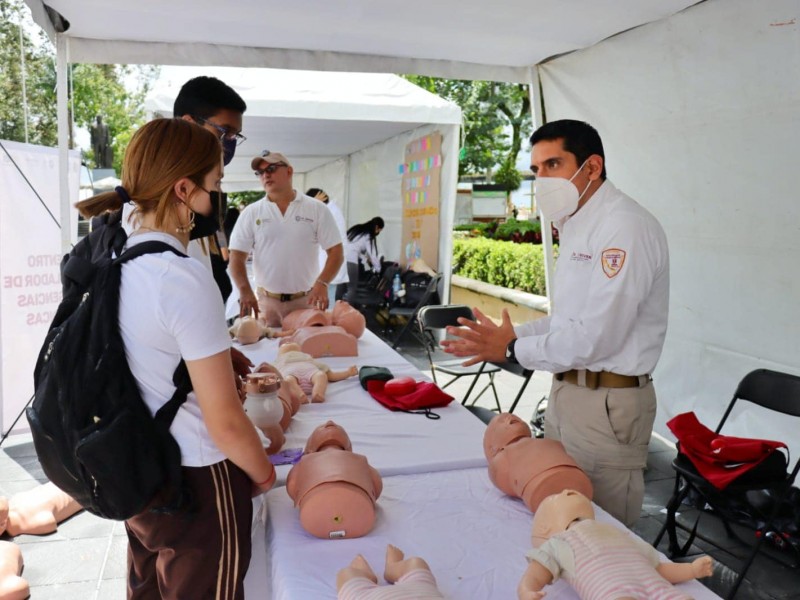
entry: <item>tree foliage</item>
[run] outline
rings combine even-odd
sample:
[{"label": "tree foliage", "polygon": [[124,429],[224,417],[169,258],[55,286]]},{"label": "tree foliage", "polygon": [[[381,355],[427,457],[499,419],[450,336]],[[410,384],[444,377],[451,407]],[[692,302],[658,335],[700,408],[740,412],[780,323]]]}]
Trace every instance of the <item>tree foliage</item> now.
[{"label": "tree foliage", "polygon": [[[530,100],[527,86],[519,84],[479,81],[451,80],[425,76],[407,75],[409,81],[460,106],[462,110],[464,125],[464,138],[462,144],[462,155],[459,165],[459,175],[493,172],[500,166],[493,178],[505,187],[514,183],[512,171],[516,172],[516,161],[522,146],[522,138],[529,135],[531,127]],[[517,189],[518,184],[508,189]]]},{"label": "tree foliage", "polygon": [[[20,55],[20,26],[25,56],[25,88],[28,110],[29,142],[54,147],[57,143],[56,88],[55,54],[52,45],[42,31],[31,37],[30,17],[21,0],[0,0],[0,138],[24,142],[23,77]],[[70,65],[70,91],[69,108],[71,119],[75,126],[90,128],[97,115],[101,115],[109,130],[114,159],[112,164],[119,174],[125,149],[134,132],[145,120],[144,99],[158,72],[157,67],[83,64]],[[92,149],[86,149],[83,154],[89,165],[95,165]],[[70,131],[70,147],[75,147],[73,131]]]},{"label": "tree foliage", "polygon": [[[74,109],[73,117],[75,125],[90,129],[98,114],[108,126],[114,158],[113,165],[117,173],[121,173],[121,164],[125,149],[136,129],[147,119],[143,107],[145,97],[157,73],[157,67],[136,67],[113,65],[76,64],[72,66],[72,105]],[[128,91],[124,82],[134,77],[138,79],[134,91]],[[84,153],[89,161],[95,164],[93,153],[91,148]]]},{"label": "tree foliage", "polygon": [[0,0],[0,139],[25,142],[25,114],[23,108],[22,68],[20,37],[21,31],[24,51],[26,92],[28,111],[28,138],[30,143],[54,147],[57,142],[56,111],[55,64],[52,50],[48,50],[44,35],[34,42],[23,25],[27,17],[20,1]]}]

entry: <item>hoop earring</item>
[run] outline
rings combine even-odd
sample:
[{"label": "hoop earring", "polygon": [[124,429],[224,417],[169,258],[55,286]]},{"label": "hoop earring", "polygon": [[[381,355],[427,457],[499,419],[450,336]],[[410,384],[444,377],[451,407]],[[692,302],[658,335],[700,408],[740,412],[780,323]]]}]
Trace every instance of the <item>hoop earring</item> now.
[{"label": "hoop earring", "polygon": [[180,225],[176,227],[176,233],[187,233],[194,229],[195,225],[195,212],[190,210],[190,217],[189,222],[186,226]]}]

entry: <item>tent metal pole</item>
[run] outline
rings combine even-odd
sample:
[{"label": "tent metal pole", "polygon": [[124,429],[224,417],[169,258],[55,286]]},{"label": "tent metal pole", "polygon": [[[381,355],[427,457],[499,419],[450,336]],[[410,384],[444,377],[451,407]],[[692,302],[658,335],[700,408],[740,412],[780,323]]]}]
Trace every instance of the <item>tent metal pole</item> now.
[{"label": "tent metal pole", "polygon": [[[542,242],[544,257],[544,263],[546,295],[552,302],[553,287],[554,257],[552,231],[550,222],[539,212],[541,226]],[[543,99],[541,91],[538,65],[529,66],[529,91],[532,122],[534,130],[544,124]]]},{"label": "tent metal pole", "polygon": [[29,132],[28,123],[29,115],[26,84],[26,74],[25,51],[22,22],[21,17],[18,26],[19,31],[20,53],[21,80],[24,128],[24,135],[25,143],[29,144]]},{"label": "tent metal pole", "polygon": [[[345,223],[349,226],[350,204],[350,184],[351,170],[352,154],[348,154],[345,161],[344,178],[344,199],[343,197]],[[346,243],[345,239],[342,243]]]},{"label": "tent metal pole", "polygon": [[57,67],[57,106],[59,165],[59,187],[61,240],[62,253],[68,253],[71,242],[69,172],[69,134],[68,111],[68,90],[67,71],[68,67],[67,46],[67,37],[62,33],[56,33]]},{"label": "tent metal pole", "polygon": [[440,231],[438,272],[443,274],[442,296],[441,300],[443,304],[450,304],[453,258],[453,231],[457,201],[457,197],[460,138],[460,124],[443,126],[444,131],[442,147],[443,165],[440,171],[440,186],[439,221]]}]

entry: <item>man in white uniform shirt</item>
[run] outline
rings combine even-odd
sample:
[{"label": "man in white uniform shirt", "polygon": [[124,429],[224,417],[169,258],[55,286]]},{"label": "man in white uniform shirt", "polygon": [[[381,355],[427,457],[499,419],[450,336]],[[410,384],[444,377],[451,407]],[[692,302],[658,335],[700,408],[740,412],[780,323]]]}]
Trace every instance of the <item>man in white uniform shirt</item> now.
[{"label": "man in white uniform shirt", "polygon": [[[244,209],[237,221],[229,241],[230,259],[230,272],[240,292],[240,314],[245,315],[255,312],[270,326],[279,327],[283,317],[294,310],[312,307],[324,309],[328,307],[328,286],[341,267],[343,256],[342,240],[332,214],[324,204],[293,189],[292,184],[293,167],[285,156],[277,152],[266,151],[252,159],[251,166],[259,177],[267,193],[266,197]],[[246,261],[251,250],[258,297],[253,291],[247,276]],[[327,260],[321,272],[318,263],[318,251],[320,247],[327,252]]]},{"label": "man in white uniform shirt", "polygon": [[461,338],[447,343],[447,351],[460,356],[475,356],[464,364],[486,361],[515,361],[527,368],[555,373],[545,416],[545,437],[560,440],[593,482],[595,502],[629,526],[639,517],[644,493],[643,472],[656,409],[656,398],[651,376],[660,355],[667,327],[669,284],[668,246],[662,227],[651,214],[606,179],[604,150],[598,133],[586,123],[570,120],[550,122],[535,131],[531,138],[532,150],[531,168],[536,176],[535,198],[543,215],[558,226],[561,244],[556,268],[551,316],[514,327],[506,311],[499,327],[476,309],[477,322],[463,320],[464,328],[454,328],[449,332]]}]

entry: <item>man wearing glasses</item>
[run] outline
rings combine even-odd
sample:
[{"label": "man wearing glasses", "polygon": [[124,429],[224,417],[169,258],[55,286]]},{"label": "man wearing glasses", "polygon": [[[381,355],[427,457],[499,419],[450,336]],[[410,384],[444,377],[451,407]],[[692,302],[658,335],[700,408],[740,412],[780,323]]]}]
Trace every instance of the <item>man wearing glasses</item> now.
[{"label": "man wearing glasses", "polygon": [[[231,274],[240,294],[240,313],[245,316],[253,312],[272,327],[280,326],[283,317],[292,311],[310,307],[325,310],[328,306],[328,286],[338,272],[343,261],[343,249],[341,237],[332,214],[324,204],[293,189],[293,166],[283,154],[266,150],[251,160],[251,166],[266,191],[265,198],[245,208],[236,223],[229,242]],[[253,266],[258,295],[252,291],[247,275],[246,259],[253,250]],[[321,273],[318,262],[318,247],[327,252],[327,259]]]},{"label": "man wearing glasses", "polygon": [[174,103],[173,116],[194,122],[218,136],[222,144],[224,152],[224,164],[228,165],[234,156],[236,147],[247,139],[241,134],[243,114],[246,110],[246,104],[239,94],[223,82],[213,77],[200,76],[190,80],[183,85]]},{"label": "man wearing glasses", "polygon": [[[246,103],[238,93],[219,79],[207,76],[198,76],[187,81],[181,88],[174,102],[173,109],[173,116],[194,122],[218,136],[223,147],[223,161],[225,165],[229,164],[235,154],[236,146],[247,139],[241,133],[243,121],[243,115],[247,108]],[[232,288],[227,272],[227,266],[222,257],[219,242],[215,234],[191,240],[187,248],[187,254],[203,263],[212,273],[224,300],[230,295]],[[250,372],[251,361],[238,350],[232,347],[231,352],[235,372],[243,377]],[[220,224],[224,217],[226,206],[226,195],[223,193],[220,220]]]}]

